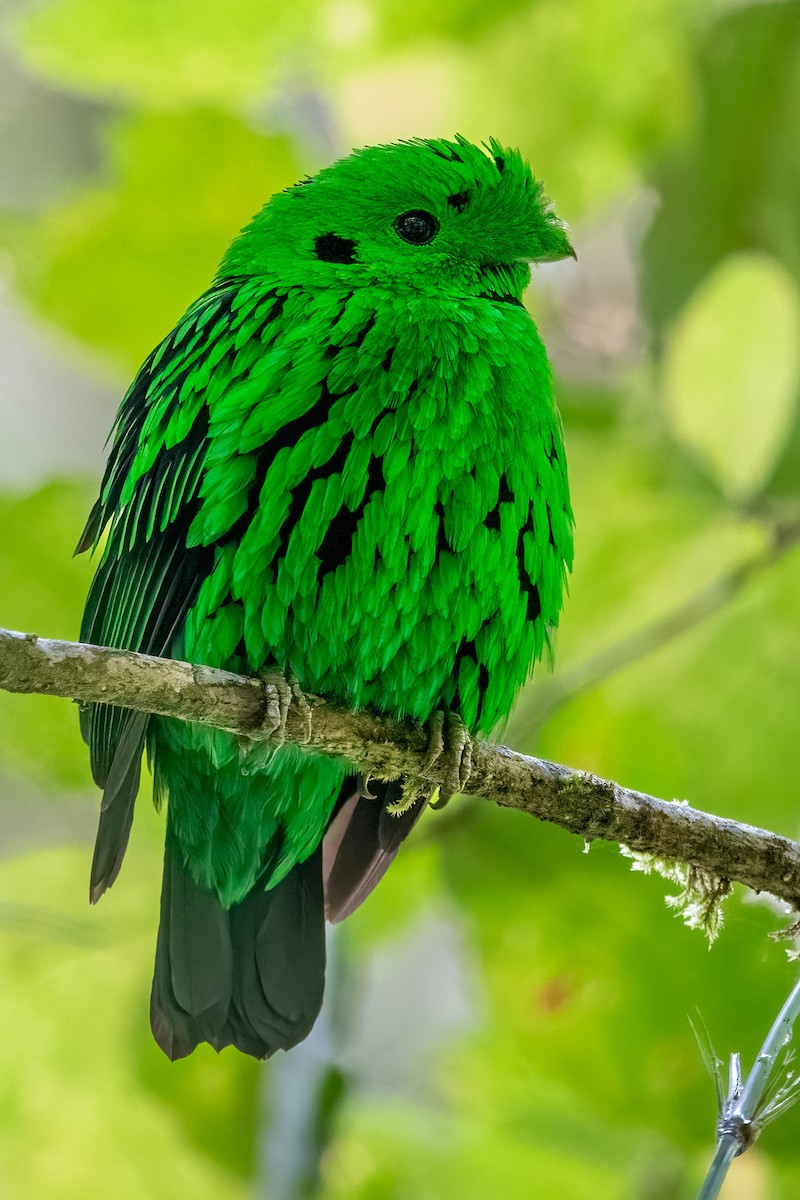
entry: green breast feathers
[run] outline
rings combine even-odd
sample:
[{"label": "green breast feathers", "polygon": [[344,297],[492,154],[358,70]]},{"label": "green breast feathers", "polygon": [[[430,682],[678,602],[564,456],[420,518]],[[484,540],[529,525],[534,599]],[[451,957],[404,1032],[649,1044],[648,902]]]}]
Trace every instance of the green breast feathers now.
[{"label": "green breast feathers", "polygon": [[[141,430],[120,498],[114,541],[180,519],[188,549],[206,551],[207,572],[171,652],[208,664],[256,671],[272,660],[296,675],[304,687],[355,705],[367,704],[424,719],[439,705],[458,710],[469,727],[487,731],[505,715],[558,617],[565,569],[571,559],[571,523],[563,449],[544,348],[526,311],[510,300],[470,298],[450,302],[328,289],[322,296],[258,284],[220,286],[195,306],[154,356],[127,399]],[[191,488],[191,505],[179,503]]]}]

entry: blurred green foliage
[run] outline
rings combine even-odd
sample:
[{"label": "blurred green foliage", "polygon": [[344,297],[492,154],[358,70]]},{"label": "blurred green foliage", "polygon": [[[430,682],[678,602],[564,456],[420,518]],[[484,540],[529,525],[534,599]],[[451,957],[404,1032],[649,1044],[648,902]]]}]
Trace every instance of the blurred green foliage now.
[{"label": "blurred green foliage", "polygon": [[[219,250],[262,204],[264,197],[286,185],[302,171],[285,138],[266,139],[226,114],[208,110],[179,114],[146,114],[118,122],[108,168],[114,181],[103,187],[91,188],[55,207],[30,230],[34,250],[26,260],[30,273],[18,281],[37,310],[71,334],[100,349],[106,349],[132,372],[138,366],[142,347],[156,342],[175,318],[207,286],[216,269]],[[164,286],[153,287],[153,279],[164,279]]]},{"label": "blurred green foliage", "polygon": [[[800,686],[800,553],[763,567],[713,615],[594,680],[586,665],[629,635],[676,611],[712,581],[765,554],[777,526],[792,531],[800,513],[800,148],[796,134],[800,71],[800,2],[728,4],[720,0],[505,0],[501,3],[309,0],[285,6],[176,0],[55,0],[17,9],[6,42],[29,93],[67,91],[92,140],[102,113],[103,168],[84,152],[60,169],[48,200],[0,209],[1,266],[33,318],[80,342],[125,378],[211,277],[228,240],[271,193],[353,145],[400,136],[461,133],[519,143],[572,227],[580,263],[540,272],[529,299],[552,347],[571,457],[578,555],[551,682],[543,670],[522,697],[507,734],[516,746],[792,835],[797,829]],[[752,1056],[797,970],[765,935],[779,916],[750,896],[730,901],[726,928],[712,953],[663,906],[664,881],[632,875],[614,847],[581,845],[519,814],[455,802],[446,813],[429,817],[369,903],[345,928],[344,1026],[357,1041],[361,981],[379,949],[391,953],[436,913],[455,928],[473,1014],[470,1026],[439,1037],[414,1088],[369,1092],[351,1065],[321,1165],[320,1196],[329,1200],[483,1200],[484,1196],[633,1200],[684,1200],[695,1192],[714,1131],[713,1094],[686,1020],[700,1006],[718,1049]],[[161,821],[143,801],[123,877],[95,913],[83,907],[90,850],[27,835],[33,851],[0,863],[0,1014],[0,1193],[13,1199],[76,1200],[101,1188],[116,1197],[272,1195],[259,1172],[265,1133],[261,1088],[266,1067],[206,1048],[171,1066],[150,1041],[146,1011],[159,892]],[[0,624],[55,636],[74,636],[92,564],[71,558],[97,480],[58,480],[28,495],[0,496]],[[70,704],[0,694],[0,818],[32,787],[55,801],[96,804]],[[736,1168],[727,1195],[769,1200],[798,1194],[797,1113],[788,1114]],[[436,974],[408,985],[419,1027],[436,1004]],[[55,123],[51,100],[17,113],[16,142],[26,112]]]},{"label": "blurred green foliage", "polygon": [[[70,560],[74,546],[75,518],[92,494],[85,485],[55,483],[29,496],[0,499],[0,523],[4,532],[0,554],[0,593],[3,597],[3,619],[6,628],[45,633],[49,636],[74,637],[75,620],[91,576],[91,564],[84,560]],[[52,698],[27,695],[19,705],[12,696],[0,690],[0,760],[5,768],[27,776],[46,788],[73,788],[85,783],[85,761],[74,736],[74,714],[68,705],[54,703]]]},{"label": "blurred green foliage", "polygon": [[58,0],[22,16],[19,39],[28,63],[50,80],[58,81],[77,91],[124,100],[134,106],[167,111],[213,106],[225,111],[241,111],[242,106],[263,96],[286,44],[297,43],[305,23],[313,20],[315,5],[307,0],[289,6],[255,5],[246,0],[230,0],[224,5],[176,0],[120,0],[112,6],[101,0]]}]

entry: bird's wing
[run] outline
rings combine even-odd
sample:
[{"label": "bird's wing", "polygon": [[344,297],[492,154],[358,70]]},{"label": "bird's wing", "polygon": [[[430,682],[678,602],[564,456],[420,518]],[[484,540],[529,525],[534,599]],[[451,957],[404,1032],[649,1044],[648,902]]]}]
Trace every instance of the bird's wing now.
[{"label": "bird's wing", "polygon": [[[227,357],[218,375],[230,375],[236,340],[238,287],[217,285],[191,308],[175,329],[147,359],[121,404],[112,433],[113,443],[99,496],[75,552],[97,546],[106,531],[108,537],[89,593],[81,630],[82,641],[160,655],[168,652],[214,556],[211,546],[187,544],[188,530],[197,511],[199,486],[207,445],[208,423],[207,393],[212,371]],[[93,777],[104,792],[91,878],[91,897],[94,902],[117,877],[127,843],[149,719],[146,714],[95,703],[81,713],[81,731],[90,748]],[[263,297],[265,320],[277,297]]]}]

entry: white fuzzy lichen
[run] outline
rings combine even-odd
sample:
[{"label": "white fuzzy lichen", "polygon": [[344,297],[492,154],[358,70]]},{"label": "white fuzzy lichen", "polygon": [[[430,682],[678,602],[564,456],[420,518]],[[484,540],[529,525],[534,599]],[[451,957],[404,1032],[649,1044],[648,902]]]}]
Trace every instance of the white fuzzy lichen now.
[{"label": "white fuzzy lichen", "polygon": [[680,889],[679,894],[666,896],[665,901],[689,928],[701,930],[707,938],[710,946],[716,940],[724,922],[723,901],[732,893],[732,886],[729,880],[721,878],[703,869],[684,863],[661,858],[649,853],[641,853],[621,844],[620,853],[631,861],[631,869],[646,874],[657,873]]}]

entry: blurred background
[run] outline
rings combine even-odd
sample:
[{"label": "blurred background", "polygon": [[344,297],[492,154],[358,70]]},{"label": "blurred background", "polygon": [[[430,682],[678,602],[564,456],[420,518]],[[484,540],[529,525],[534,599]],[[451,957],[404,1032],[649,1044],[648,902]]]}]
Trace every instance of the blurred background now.
[{"label": "blurred background", "polygon": [[[503,735],[510,745],[795,836],[800,825],[800,418],[800,3],[720,0],[316,0],[41,0],[1,0],[0,50],[0,624],[49,636],[75,637],[92,564],[70,557],[99,484],[105,438],[124,388],[142,359],[210,280],[228,241],[269,195],[358,145],[416,135],[494,137],[521,147],[572,230],[579,261],[539,269],[527,299],[551,350],[566,429],[577,523],[576,565],[552,674],[540,668]],[[613,845],[593,845],[477,800],[428,815],[371,901],[335,933],[326,1016],[310,1044],[267,1065],[207,1048],[172,1066],[150,1040],[148,1003],[160,883],[163,825],[143,794],[122,879],[95,911],[85,901],[97,803],[73,707],[67,701],[0,695],[0,1196],[9,1200],[188,1196],[218,1200],[486,1200],[687,1200],[695,1194],[713,1144],[714,1094],[686,1020],[699,1006],[718,1052],[740,1049],[749,1063],[798,970],[766,935],[783,919],[767,902],[737,893],[713,951],[663,904],[669,883],[635,873]],[[791,1111],[733,1169],[726,1197],[772,1200],[800,1195],[800,1112]]]}]

